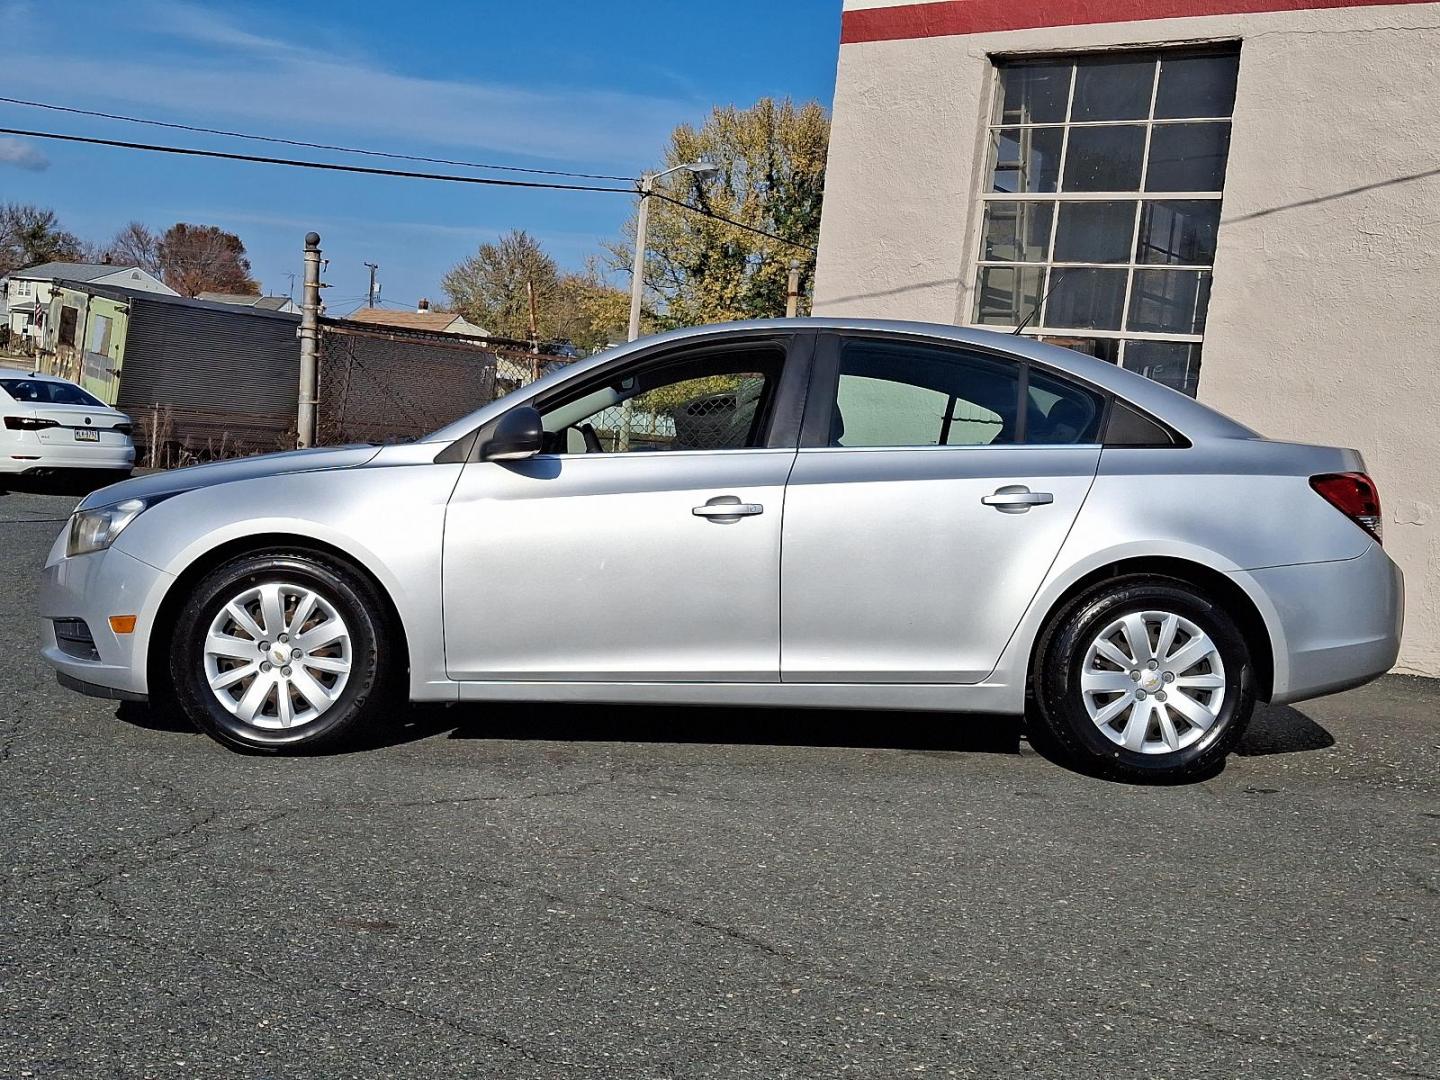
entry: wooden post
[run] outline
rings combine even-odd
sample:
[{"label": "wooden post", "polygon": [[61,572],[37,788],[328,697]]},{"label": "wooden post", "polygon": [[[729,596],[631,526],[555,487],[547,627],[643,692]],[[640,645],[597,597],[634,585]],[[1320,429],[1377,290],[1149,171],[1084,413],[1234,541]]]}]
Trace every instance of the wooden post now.
[{"label": "wooden post", "polygon": [[799,260],[790,260],[787,289],[786,318],[792,318],[798,317],[800,266]]}]

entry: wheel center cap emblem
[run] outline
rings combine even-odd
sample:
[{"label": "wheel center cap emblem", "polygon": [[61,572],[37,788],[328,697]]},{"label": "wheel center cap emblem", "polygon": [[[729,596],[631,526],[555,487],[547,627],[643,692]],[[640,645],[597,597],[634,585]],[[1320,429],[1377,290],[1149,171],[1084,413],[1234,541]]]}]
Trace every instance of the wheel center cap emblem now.
[{"label": "wheel center cap emblem", "polygon": [[1140,681],[1141,687],[1148,692],[1152,692],[1158,689],[1162,683],[1162,678],[1158,671],[1151,670],[1144,673]]},{"label": "wheel center cap emblem", "polygon": [[288,664],[291,658],[289,650],[283,647],[277,646],[272,648],[270,655],[271,663],[277,666],[284,666]]}]

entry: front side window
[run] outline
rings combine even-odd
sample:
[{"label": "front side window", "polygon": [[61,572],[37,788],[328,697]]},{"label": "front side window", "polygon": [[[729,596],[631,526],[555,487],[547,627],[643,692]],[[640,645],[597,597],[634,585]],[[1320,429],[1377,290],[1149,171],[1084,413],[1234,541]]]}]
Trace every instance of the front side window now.
[{"label": "front side window", "polygon": [[547,452],[568,454],[743,449],[765,446],[770,409],[784,359],[783,349],[769,345],[679,357],[626,370],[540,407],[547,440]]},{"label": "front side window", "polygon": [[982,234],[975,281],[973,324],[1012,329],[1119,364],[1195,395],[1216,245],[1238,67],[1238,50],[1166,50],[1001,63],[984,185]]},{"label": "front side window", "polygon": [[1098,395],[1033,367],[1023,381],[1019,363],[964,350],[922,343],[856,339],[842,342],[835,398],[831,412],[828,445],[835,447],[983,446],[1028,443],[1071,444],[1095,441],[1104,403]]}]

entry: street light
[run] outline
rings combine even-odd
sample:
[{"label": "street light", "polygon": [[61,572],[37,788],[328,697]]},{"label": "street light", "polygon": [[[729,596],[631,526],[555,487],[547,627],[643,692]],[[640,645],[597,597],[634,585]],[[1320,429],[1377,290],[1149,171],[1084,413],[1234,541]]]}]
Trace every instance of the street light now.
[{"label": "street light", "polygon": [[719,173],[719,167],[711,163],[701,161],[679,165],[657,173],[648,173],[641,176],[640,199],[635,239],[628,335],[628,341],[635,341],[640,335],[640,318],[643,298],[644,280],[644,269],[649,210],[649,199],[658,180],[673,173],[684,171],[699,177],[713,176]]}]

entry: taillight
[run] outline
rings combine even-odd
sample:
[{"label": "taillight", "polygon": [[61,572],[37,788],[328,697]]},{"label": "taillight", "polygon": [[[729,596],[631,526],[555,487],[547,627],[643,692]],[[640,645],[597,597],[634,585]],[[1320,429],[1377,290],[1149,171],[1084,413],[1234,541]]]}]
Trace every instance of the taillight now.
[{"label": "taillight", "polygon": [[1346,473],[1316,475],[1310,478],[1311,487],[1337,509],[1373,536],[1377,542],[1383,542],[1383,526],[1379,493],[1374,481],[1365,473],[1350,472]]},{"label": "taillight", "polygon": [[130,423],[119,423],[113,426],[113,430],[125,435],[131,435],[133,432],[133,425]]},{"label": "taillight", "polygon": [[60,426],[59,422],[51,419],[32,417],[22,417],[6,416],[4,420],[5,428],[12,430],[38,430]]}]

